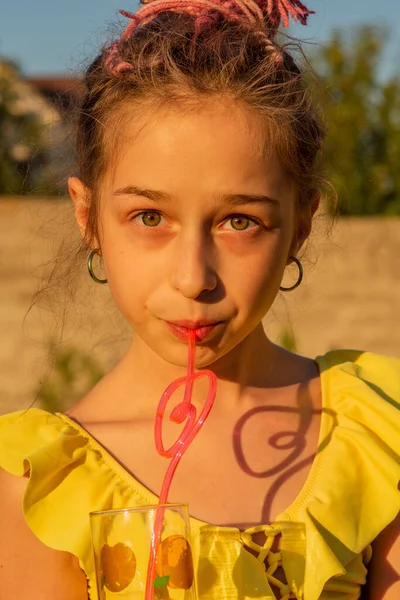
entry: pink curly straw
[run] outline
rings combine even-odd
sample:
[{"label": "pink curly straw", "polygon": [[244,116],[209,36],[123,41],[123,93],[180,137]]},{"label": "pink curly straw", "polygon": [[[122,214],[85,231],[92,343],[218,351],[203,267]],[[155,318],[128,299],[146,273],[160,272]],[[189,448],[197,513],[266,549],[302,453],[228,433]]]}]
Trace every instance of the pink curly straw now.
[{"label": "pink curly straw", "polygon": [[[309,15],[315,12],[310,10],[299,0],[243,0],[143,0],[143,6],[135,13],[120,10],[121,14],[131,20],[121,36],[121,40],[129,39],[139,26],[143,26],[155,18],[157,14],[165,11],[188,14],[196,18],[196,34],[198,30],[198,25],[206,20],[213,13],[219,13],[228,21],[242,24],[255,29],[260,28],[261,34],[263,25],[267,24],[269,31],[269,38],[273,39],[282,21],[285,28],[289,26],[290,17],[306,26]],[[118,42],[114,42],[108,50],[106,64],[115,74],[127,69],[132,70],[133,66],[126,62],[118,59]]]},{"label": "pink curly straw", "polygon": [[[167,504],[171,485],[176,470],[183,456],[199,432],[210,413],[214,403],[217,389],[217,379],[215,374],[209,370],[195,371],[196,347],[196,337],[195,330],[190,330],[188,348],[188,363],[186,376],[180,378],[172,382],[163,393],[157,409],[154,432],[156,448],[159,455],[170,460],[163,482],[159,498],[161,509],[157,511],[151,543],[150,556],[147,574],[145,600],[154,600],[154,580],[156,575],[157,559],[157,551],[160,544],[165,509],[163,505]],[[185,387],[183,401],[177,404],[170,413],[170,420],[177,424],[185,424],[176,442],[172,444],[170,448],[165,448],[163,440],[163,423],[167,407],[174,393],[181,387]],[[193,388],[195,381],[202,378],[207,378],[209,382],[209,389],[202,409],[198,415],[196,408],[192,403]]]}]

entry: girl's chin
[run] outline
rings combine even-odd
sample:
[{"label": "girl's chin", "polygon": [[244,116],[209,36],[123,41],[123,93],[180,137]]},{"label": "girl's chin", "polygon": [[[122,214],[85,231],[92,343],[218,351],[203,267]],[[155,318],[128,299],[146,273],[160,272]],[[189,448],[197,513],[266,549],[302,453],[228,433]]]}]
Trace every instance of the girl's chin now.
[{"label": "girl's chin", "polygon": [[[189,344],[172,339],[153,339],[143,340],[154,356],[155,355],[162,361],[169,364],[174,367],[181,368],[187,370],[189,355]],[[220,347],[209,344],[196,344],[196,352],[195,365],[197,370],[208,368],[223,354]]]},{"label": "girl's chin", "polygon": [[[195,362],[196,370],[203,369],[209,367],[217,360],[218,356],[212,348],[204,346],[196,346],[196,357]],[[188,345],[182,345],[183,347],[174,352],[174,351],[165,352],[165,358],[169,363],[180,367],[187,368],[189,355],[189,350]]]},{"label": "girl's chin", "polygon": [[[179,340],[174,335],[160,336],[159,331],[153,335],[141,335],[138,330],[136,340],[145,345],[149,349],[153,355],[157,355],[161,360],[175,367],[186,369],[188,364],[189,352],[189,346],[188,341]],[[219,336],[212,339],[196,342],[196,361],[195,359],[196,370],[211,368],[214,363],[231,351],[235,344],[227,344],[226,336]]]}]

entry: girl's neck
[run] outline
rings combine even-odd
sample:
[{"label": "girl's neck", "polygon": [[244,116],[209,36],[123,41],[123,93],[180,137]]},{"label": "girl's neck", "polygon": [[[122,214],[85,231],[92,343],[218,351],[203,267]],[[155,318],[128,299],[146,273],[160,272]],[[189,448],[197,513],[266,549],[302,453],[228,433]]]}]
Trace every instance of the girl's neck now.
[{"label": "girl's neck", "polygon": [[[274,371],[273,367],[276,360],[278,347],[269,340],[260,323],[245,339],[231,350],[211,364],[204,367],[197,367],[196,370],[208,369],[213,371],[221,383],[229,382],[243,388],[251,386],[264,387],[269,385]],[[135,336],[129,349],[120,364],[121,370],[126,370],[130,377],[137,382],[142,380],[145,385],[149,383],[148,374],[153,383],[156,379],[165,387],[173,380],[186,375],[187,369],[186,365],[182,366],[176,366],[168,362],[155,353],[141,338]]]},{"label": "girl's neck", "polygon": [[[236,414],[266,402],[269,397],[273,403],[278,393],[281,402],[285,403],[285,397],[293,398],[290,388],[318,376],[318,369],[313,361],[288,352],[271,342],[260,325],[239,345],[209,367],[218,377],[218,391],[213,413],[229,411]],[[140,338],[135,338],[125,355],[117,365],[86,397],[78,408],[102,421],[115,420],[132,420],[154,416],[161,395],[171,382],[186,375],[186,368],[172,365],[155,354]],[[193,403],[201,405],[207,392],[206,383],[194,386]]]}]

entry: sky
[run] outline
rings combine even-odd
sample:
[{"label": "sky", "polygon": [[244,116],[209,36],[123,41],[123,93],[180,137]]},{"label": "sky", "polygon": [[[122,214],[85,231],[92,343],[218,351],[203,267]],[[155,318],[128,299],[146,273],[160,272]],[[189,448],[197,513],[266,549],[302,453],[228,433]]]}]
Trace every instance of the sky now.
[{"label": "sky", "polygon": [[[25,74],[30,76],[49,75],[72,75],[80,71],[96,55],[98,47],[111,38],[112,24],[118,20],[118,8],[134,12],[138,6],[138,0],[0,0],[0,55],[17,60]],[[388,44],[387,57],[382,68],[388,73],[399,70],[400,40],[400,0],[302,0],[309,8],[316,11],[316,15],[311,16],[307,27],[297,26],[291,29],[291,34],[314,43],[320,44],[327,40],[334,29],[341,28],[349,28],[366,23],[380,24],[389,26],[392,32]],[[120,22],[126,21],[120,16]]]}]

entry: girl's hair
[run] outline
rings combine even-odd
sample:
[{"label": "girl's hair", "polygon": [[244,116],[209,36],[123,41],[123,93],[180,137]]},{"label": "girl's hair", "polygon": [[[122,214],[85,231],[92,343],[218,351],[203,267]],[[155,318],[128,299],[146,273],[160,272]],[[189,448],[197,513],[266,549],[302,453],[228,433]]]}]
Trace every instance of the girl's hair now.
[{"label": "girl's hair", "polygon": [[205,100],[233,101],[261,117],[268,135],[268,142],[275,149],[281,162],[298,185],[298,214],[315,199],[325,181],[318,169],[317,160],[324,136],[324,128],[309,91],[308,79],[311,69],[298,67],[289,49],[299,49],[298,44],[277,42],[277,31],[281,22],[287,26],[289,15],[305,24],[310,11],[298,0],[176,0],[153,0],[143,5],[136,14],[121,12],[131,20],[120,39],[104,49],[87,70],[85,78],[86,90],[77,122],[77,159],[79,176],[90,192],[86,243],[90,245],[97,238],[98,184],[109,168],[124,130],[124,123],[135,111],[151,115],[154,108],[170,108],[187,109]]}]

